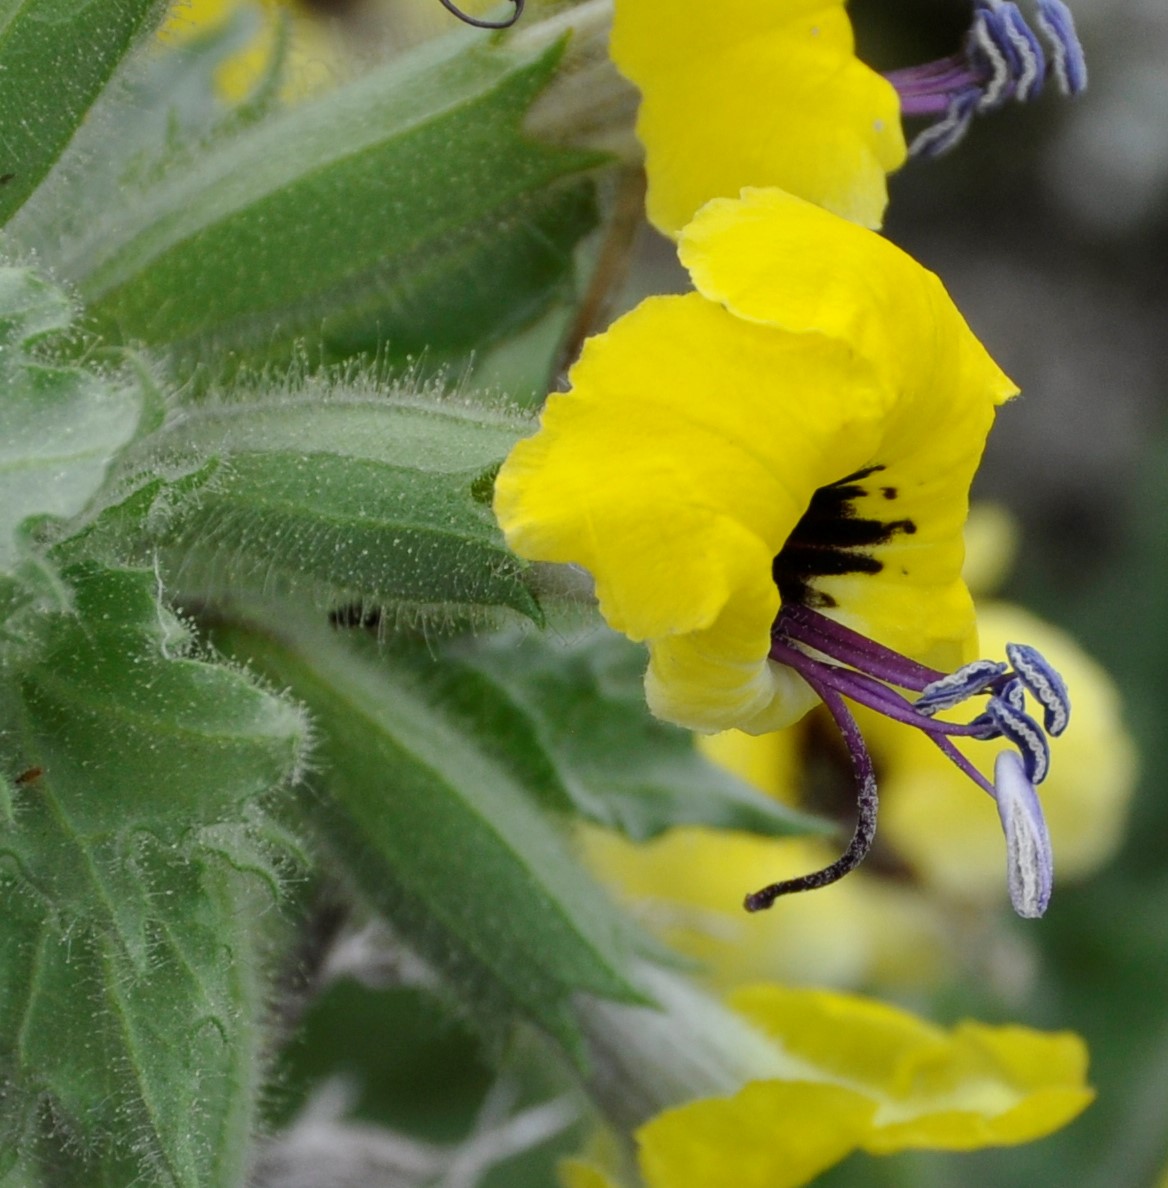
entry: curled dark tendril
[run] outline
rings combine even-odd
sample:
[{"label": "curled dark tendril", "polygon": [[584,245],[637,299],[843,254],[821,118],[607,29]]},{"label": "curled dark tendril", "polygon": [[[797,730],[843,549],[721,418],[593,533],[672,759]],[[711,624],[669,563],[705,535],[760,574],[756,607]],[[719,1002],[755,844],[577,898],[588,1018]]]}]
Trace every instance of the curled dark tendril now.
[{"label": "curled dark tendril", "polygon": [[524,10],[525,0],[509,0],[514,6],[514,10],[508,18],[496,21],[485,20],[473,17],[463,11],[451,0],[439,0],[444,8],[461,21],[473,27],[487,29],[505,29],[514,25],[520,18]]}]

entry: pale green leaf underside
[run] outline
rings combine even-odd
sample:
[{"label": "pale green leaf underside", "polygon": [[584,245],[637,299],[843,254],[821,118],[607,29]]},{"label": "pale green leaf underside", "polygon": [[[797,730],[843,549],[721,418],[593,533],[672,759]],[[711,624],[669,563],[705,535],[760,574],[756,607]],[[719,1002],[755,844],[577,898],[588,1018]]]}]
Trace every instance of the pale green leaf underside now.
[{"label": "pale green leaf underside", "polygon": [[[102,1182],[111,1167],[135,1166],[151,1183],[207,1188],[239,1182],[247,1161],[263,1064],[263,937],[280,917],[272,909],[278,883],[273,860],[253,829],[261,799],[298,767],[306,733],[303,714],[236,671],[183,655],[186,633],[155,601],[153,574],[73,570],[76,616],[61,616],[50,626],[41,658],[18,674],[3,758],[6,771],[34,773],[7,793],[0,871],[6,922],[0,933],[0,1077],[15,1088],[0,1109],[24,1165],[35,1166],[44,1143],[66,1144],[77,1183]],[[22,1106],[42,1095],[53,1108],[22,1115]]]},{"label": "pale green leaf underside", "polygon": [[[195,412],[143,447],[160,467],[184,458],[188,468],[217,461],[215,475],[161,513],[155,507],[167,504],[167,490],[157,493],[151,506],[133,512],[146,521],[145,541],[160,552],[177,587],[196,597],[304,595],[323,610],[341,610],[355,603],[398,619],[441,625],[504,607],[538,621],[540,611],[524,579],[525,565],[510,553],[476,485],[531,426],[519,417],[453,400],[314,392]],[[149,469],[140,451],[132,464]]]},{"label": "pale green leaf underside", "polygon": [[139,417],[139,400],[133,391],[90,371],[47,363],[37,358],[32,349],[39,338],[67,329],[73,312],[62,293],[27,269],[0,267],[0,564],[0,571],[13,569],[20,557],[20,525],[32,515],[73,516],[82,510],[100,486],[114,454],[132,438]]},{"label": "pale green leaf underside", "polygon": [[35,189],[64,149],[130,47],[163,8],[158,0],[9,0],[0,6],[0,179],[0,224],[6,222]]},{"label": "pale green leaf underside", "polygon": [[387,346],[396,358],[411,352],[467,351],[535,316],[555,294],[566,295],[574,244],[596,221],[589,185],[579,175],[598,164],[597,156],[538,144],[521,133],[522,115],[554,71],[561,47],[527,51],[459,33],[413,52],[333,92],[217,139],[141,186],[131,186],[121,202],[64,243],[41,243],[61,274],[75,282],[99,324],[112,334],[151,344],[180,344],[197,353],[209,339],[257,358],[285,356],[296,339],[326,344],[326,357]]}]

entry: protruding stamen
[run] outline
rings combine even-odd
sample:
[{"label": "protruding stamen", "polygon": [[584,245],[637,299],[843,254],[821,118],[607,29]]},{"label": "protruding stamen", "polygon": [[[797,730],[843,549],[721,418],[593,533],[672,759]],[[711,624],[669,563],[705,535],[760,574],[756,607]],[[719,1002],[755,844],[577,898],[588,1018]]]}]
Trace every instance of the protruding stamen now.
[{"label": "protruding stamen", "polygon": [[1016,709],[1004,699],[996,696],[990,699],[986,707],[986,713],[1001,733],[1019,749],[1028,780],[1035,784],[1041,783],[1049,771],[1049,746],[1046,737],[1038,723],[1026,713]]},{"label": "protruding stamen", "polygon": [[1047,38],[1052,51],[1052,69],[1060,88],[1064,94],[1072,96],[1080,94],[1087,86],[1087,69],[1084,54],[1075,29],[1073,17],[1068,7],[1060,0],[1038,0],[1038,12],[1037,23]]},{"label": "protruding stamen", "polygon": [[1031,782],[1027,779],[1019,756],[1014,751],[1002,751],[995,761],[995,798],[1006,839],[1008,884],[1011,901],[1019,916],[1036,919],[1045,913],[1051,896],[1053,880],[1053,865],[1051,843],[1039,800]]},{"label": "protruding stamen", "polygon": [[971,697],[988,690],[993,680],[1008,671],[1005,663],[980,658],[927,685],[913,706],[920,713],[930,717],[943,710],[952,708],[965,702]]},{"label": "protruding stamen", "polygon": [[993,110],[1014,99],[1022,103],[1038,97],[1047,76],[1053,73],[1063,94],[1078,95],[1086,85],[1086,65],[1070,12],[1062,0],[1037,0],[1036,24],[1050,48],[1049,56],[1017,4],[1009,0],[975,0],[973,20],[961,51],[951,57],[919,66],[892,71],[886,76],[899,92],[903,116],[938,116],[942,117],[915,138],[909,151],[915,156],[936,157],[959,143],[975,114]]},{"label": "protruding stamen", "polygon": [[1068,726],[1071,705],[1068,691],[1062,677],[1037,650],[1030,645],[1007,643],[1005,650],[1010,663],[1018,677],[1043,707],[1045,729],[1052,736],[1059,736]]},{"label": "protruding stamen", "polygon": [[[806,606],[791,603],[783,607],[772,626],[770,660],[791,669],[805,680],[833,716],[851,755],[858,791],[858,817],[854,835],[845,853],[829,867],[771,885],[745,897],[748,911],[767,910],[780,896],[829,885],[853,870],[866,856],[875,835],[877,791],[872,761],[848,705],[852,702],[923,732],[970,780],[997,801],[1008,841],[1012,901],[1021,915],[1041,915],[1050,896],[1050,846],[1033,786],[1044,779],[1049,769],[1049,745],[1042,727],[1025,711],[1028,691],[1045,706],[1047,726],[1065,727],[1070,705],[1064,683],[1041,655],[1028,645],[1007,645],[1010,664],[982,658],[948,674],[924,666]],[[984,740],[1004,737],[1019,749],[998,760],[994,785],[953,742],[961,738]],[[964,725],[933,716],[981,695],[987,697],[984,712]],[[915,703],[905,692],[920,693]]]}]

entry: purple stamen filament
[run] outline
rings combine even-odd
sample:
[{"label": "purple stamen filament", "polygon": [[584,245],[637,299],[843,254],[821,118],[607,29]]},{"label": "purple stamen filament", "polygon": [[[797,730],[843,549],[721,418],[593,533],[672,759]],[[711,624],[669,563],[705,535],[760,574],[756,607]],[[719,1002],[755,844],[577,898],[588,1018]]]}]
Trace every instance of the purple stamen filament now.
[{"label": "purple stamen filament", "polygon": [[983,86],[987,80],[986,72],[973,69],[964,54],[957,54],[920,66],[903,68],[887,72],[885,76],[898,92],[901,102],[901,112],[905,117],[939,115],[946,113],[955,94]]}]

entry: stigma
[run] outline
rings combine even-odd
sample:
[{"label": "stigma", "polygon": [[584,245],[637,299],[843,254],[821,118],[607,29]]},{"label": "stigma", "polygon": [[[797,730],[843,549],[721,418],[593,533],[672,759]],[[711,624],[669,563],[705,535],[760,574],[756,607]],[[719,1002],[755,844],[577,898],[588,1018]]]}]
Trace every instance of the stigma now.
[{"label": "stigma", "polygon": [[[769,659],[796,671],[819,697],[834,720],[849,751],[857,789],[857,822],[850,844],[837,861],[820,870],[768,886],[745,897],[747,911],[767,910],[780,896],[825,886],[843,877],[862,862],[874,840],[879,802],[873,762],[848,702],[857,704],[924,733],[968,778],[995,801],[1006,839],[1007,884],[1014,909],[1024,917],[1041,917],[1049,903],[1053,878],[1050,840],[1036,789],[1050,770],[1049,737],[1060,735],[1070,721],[1070,700],[1062,678],[1036,649],[1024,644],[1007,644],[1005,660],[978,659],[948,674],[929,668],[844,626],[807,605],[786,603],[773,624]],[[982,741],[1004,740],[1009,748],[998,755],[992,784],[954,743],[960,738]],[[975,701],[985,699],[965,723],[937,717]],[[1042,722],[1027,708],[1034,701]]]},{"label": "stigma", "polygon": [[974,117],[1012,101],[1027,102],[1037,97],[1048,79],[1053,78],[1061,93],[1072,97],[1084,91],[1087,81],[1086,63],[1070,11],[1062,0],[1036,0],[1035,32],[1017,5],[1009,0],[975,0],[973,20],[960,51],[938,61],[892,71],[885,76],[898,92],[903,117],[932,116],[938,118],[915,138],[909,149],[913,156],[936,157],[954,147],[963,137]]}]

